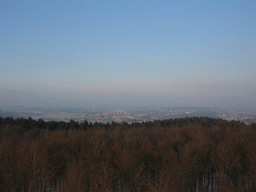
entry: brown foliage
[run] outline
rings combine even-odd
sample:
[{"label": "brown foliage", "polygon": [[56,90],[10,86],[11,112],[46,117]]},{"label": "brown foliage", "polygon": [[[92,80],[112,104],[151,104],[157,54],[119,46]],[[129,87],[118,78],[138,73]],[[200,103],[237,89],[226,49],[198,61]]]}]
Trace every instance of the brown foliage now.
[{"label": "brown foliage", "polygon": [[198,123],[179,126],[162,126],[160,121],[155,124],[134,124],[134,127],[123,124],[108,124],[108,129],[99,123],[96,128],[84,130],[71,129],[50,131],[46,130],[33,130],[22,131],[21,126],[7,125],[2,128],[0,140],[0,191],[83,191],[137,191],[141,192],[154,191],[168,191],[172,192],[185,191],[256,191],[256,130],[246,127],[209,125],[205,127]]}]

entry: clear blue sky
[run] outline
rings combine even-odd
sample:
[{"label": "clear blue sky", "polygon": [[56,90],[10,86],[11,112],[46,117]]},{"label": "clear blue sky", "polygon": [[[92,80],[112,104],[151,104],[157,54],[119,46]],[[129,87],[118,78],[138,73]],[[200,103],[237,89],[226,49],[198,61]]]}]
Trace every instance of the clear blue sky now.
[{"label": "clear blue sky", "polygon": [[69,0],[19,1],[1,0],[0,5],[0,105],[43,106],[61,107],[96,106],[181,106],[228,107],[256,106],[256,0],[215,0],[153,1],[149,0],[123,1],[119,0],[113,1],[87,1]]}]

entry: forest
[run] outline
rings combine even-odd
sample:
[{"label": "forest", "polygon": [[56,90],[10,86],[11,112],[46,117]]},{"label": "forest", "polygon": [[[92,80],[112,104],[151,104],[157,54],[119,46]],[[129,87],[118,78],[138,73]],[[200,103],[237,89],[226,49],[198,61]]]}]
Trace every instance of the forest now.
[{"label": "forest", "polygon": [[201,117],[161,120],[150,122],[119,123],[113,122],[104,124],[100,123],[88,123],[85,119],[82,123],[72,120],[68,122],[60,121],[49,121],[20,118],[14,119],[10,117],[4,118],[0,116],[0,191],[21,192],[94,192],[202,192],[256,191],[256,124],[247,125],[242,122]]}]

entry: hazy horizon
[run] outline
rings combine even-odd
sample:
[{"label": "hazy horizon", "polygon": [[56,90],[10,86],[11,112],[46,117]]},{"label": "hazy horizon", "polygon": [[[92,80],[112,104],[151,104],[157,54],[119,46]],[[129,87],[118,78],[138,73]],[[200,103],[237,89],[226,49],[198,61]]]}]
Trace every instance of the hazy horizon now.
[{"label": "hazy horizon", "polygon": [[229,108],[256,107],[256,17],[256,1],[118,1],[46,1],[41,2],[27,1],[1,1],[0,6],[0,31],[1,35],[0,54],[0,105],[38,107],[85,107],[98,106],[127,107],[132,106],[140,108],[147,107],[202,107]]}]

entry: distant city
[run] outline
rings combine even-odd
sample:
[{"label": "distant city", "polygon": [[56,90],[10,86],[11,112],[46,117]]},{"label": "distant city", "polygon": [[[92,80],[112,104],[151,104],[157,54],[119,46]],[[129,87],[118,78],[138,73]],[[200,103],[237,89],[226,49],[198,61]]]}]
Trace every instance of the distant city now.
[{"label": "distant city", "polygon": [[67,122],[71,119],[81,122],[86,120],[93,123],[98,122],[98,123],[117,122],[125,122],[129,123],[136,122],[141,122],[158,120],[179,118],[188,117],[204,117],[219,118],[230,121],[234,120],[243,122],[247,124],[256,123],[256,108],[246,109],[215,109],[200,107],[171,107],[156,109],[140,110],[142,111],[136,110],[100,109],[92,108],[33,108],[8,106],[0,106],[0,116],[3,117],[24,118],[28,118],[30,117],[35,120],[42,119],[46,121],[63,121]]}]

